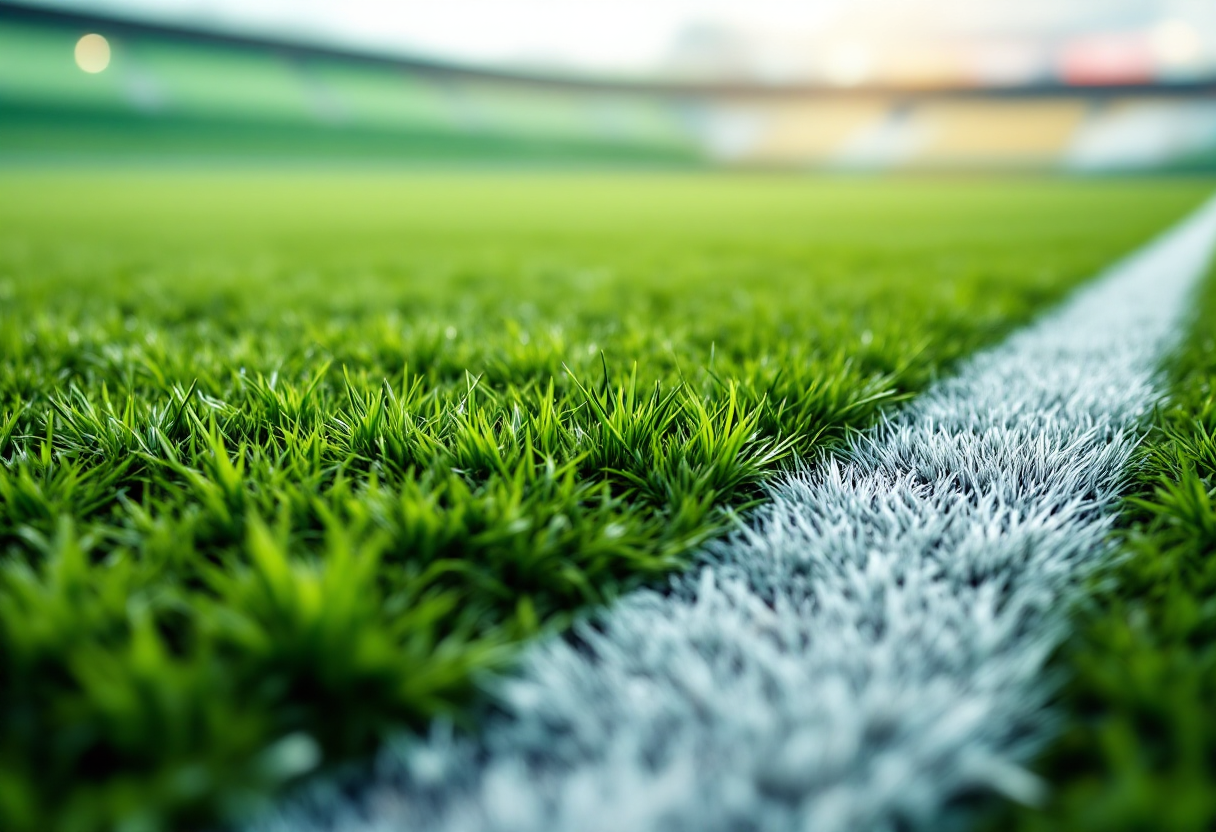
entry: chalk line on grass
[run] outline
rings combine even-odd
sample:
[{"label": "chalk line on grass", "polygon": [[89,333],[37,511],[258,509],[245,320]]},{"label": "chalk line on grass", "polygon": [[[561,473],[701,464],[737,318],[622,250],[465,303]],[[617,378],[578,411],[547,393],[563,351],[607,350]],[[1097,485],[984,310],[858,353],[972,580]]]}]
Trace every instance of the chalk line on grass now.
[{"label": "chalk line on grass", "polygon": [[1020,767],[1050,732],[1044,662],[1064,634],[1066,602],[1092,566],[1108,553],[1107,534],[1142,418],[1158,396],[1155,368],[1174,338],[1191,289],[1205,270],[1216,235],[1215,199],[1185,222],[1078,293],[1067,305],[990,351],[977,355],[891,420],[856,438],[845,451],[770,485],[770,500],[748,527],[706,549],[696,570],[674,578],[666,591],[638,591],[576,628],[572,638],[550,639],[527,650],[518,674],[501,687],[503,710],[474,742],[436,728],[427,741],[402,744],[381,756],[376,781],[353,803],[320,789],[256,826],[264,832],[308,829],[551,832],[785,830],[852,832],[926,827],[960,796],[989,791],[1033,801],[1043,787]]}]

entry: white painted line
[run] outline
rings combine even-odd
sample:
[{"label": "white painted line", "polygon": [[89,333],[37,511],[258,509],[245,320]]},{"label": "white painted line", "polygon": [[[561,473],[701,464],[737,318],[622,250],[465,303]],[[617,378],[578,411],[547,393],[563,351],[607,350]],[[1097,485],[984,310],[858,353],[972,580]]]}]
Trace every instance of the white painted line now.
[{"label": "white painted line", "polygon": [[711,547],[699,569],[674,579],[669,592],[636,592],[577,632],[579,641],[552,640],[527,651],[520,677],[503,690],[506,715],[491,720],[478,743],[454,740],[438,729],[427,743],[404,746],[384,756],[378,781],[358,806],[331,801],[322,793],[257,828],[282,832],[328,827],[349,832],[380,830],[559,832],[794,830],[817,832],[939,828],[943,811],[957,798],[981,790],[1032,801],[1042,787],[1020,767],[1046,734],[1044,660],[1062,636],[1067,596],[1101,556],[1139,421],[1157,397],[1155,366],[1169,345],[1216,238],[1216,199],[1187,222],[1080,293],[1064,308],[965,365],[958,376],[933,388],[894,419],[858,439],[844,456],[778,482],[752,528]]}]

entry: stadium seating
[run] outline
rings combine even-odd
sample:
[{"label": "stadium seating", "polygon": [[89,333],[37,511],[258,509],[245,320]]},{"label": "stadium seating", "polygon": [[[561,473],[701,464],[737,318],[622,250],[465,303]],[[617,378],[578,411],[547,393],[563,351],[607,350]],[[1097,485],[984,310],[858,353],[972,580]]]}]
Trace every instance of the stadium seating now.
[{"label": "stadium seating", "polygon": [[1216,165],[1216,100],[1150,88],[1115,99],[1092,87],[986,95],[983,90],[897,94],[877,92],[679,89],[517,77],[445,67],[369,60],[289,46],[284,48],[121,25],[109,34],[114,58],[104,73],[85,74],[71,58],[80,27],[38,16],[0,22],[0,155],[52,150],[159,147],[169,152],[219,148],[242,154],[251,148],[316,150],[319,141],[338,154],[376,153],[398,159],[436,153],[513,154],[526,143],[541,154],[578,147],[597,158],[626,147],[639,158],[698,159],[729,165],[853,169],[1019,167],[1091,170]]}]

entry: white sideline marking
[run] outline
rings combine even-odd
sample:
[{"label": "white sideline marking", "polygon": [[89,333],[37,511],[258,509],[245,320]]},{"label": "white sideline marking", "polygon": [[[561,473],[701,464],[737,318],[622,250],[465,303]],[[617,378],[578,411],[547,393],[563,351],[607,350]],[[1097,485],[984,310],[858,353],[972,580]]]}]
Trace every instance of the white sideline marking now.
[{"label": "white sideline marking", "polygon": [[957,377],[939,384],[823,466],[781,479],[751,527],[709,548],[699,569],[673,579],[669,592],[638,591],[578,630],[580,646],[556,638],[526,650],[520,676],[503,689],[506,715],[491,720],[477,744],[435,730],[428,742],[402,746],[382,756],[376,782],[357,806],[328,798],[322,790],[257,827],[265,832],[309,829],[554,832],[789,830],[856,832],[937,825],[950,801],[980,790],[1032,801],[1042,787],[1020,767],[1046,735],[1044,660],[1064,634],[1063,602],[1107,548],[1106,535],[1140,420],[1158,396],[1154,368],[1176,331],[1191,289],[1205,269],[1216,234],[1215,199],[1189,220],[1082,291],[1060,310],[964,365]]}]

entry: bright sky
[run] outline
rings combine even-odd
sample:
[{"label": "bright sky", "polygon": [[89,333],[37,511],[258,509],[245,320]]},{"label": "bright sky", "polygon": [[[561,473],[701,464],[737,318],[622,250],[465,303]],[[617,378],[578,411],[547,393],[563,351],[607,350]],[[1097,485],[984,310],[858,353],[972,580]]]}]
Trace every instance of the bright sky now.
[{"label": "bright sky", "polygon": [[1146,32],[1180,57],[1216,55],[1216,0],[308,0],[38,0],[44,5],[113,12],[148,19],[283,36],[381,51],[426,55],[479,64],[544,66],[599,74],[652,75],[671,71],[674,62],[713,64],[710,73],[796,78],[810,71],[799,61],[811,51],[835,50],[835,62],[841,73],[862,73],[864,50],[879,51],[895,42],[949,38],[1051,43],[1085,34]]}]

